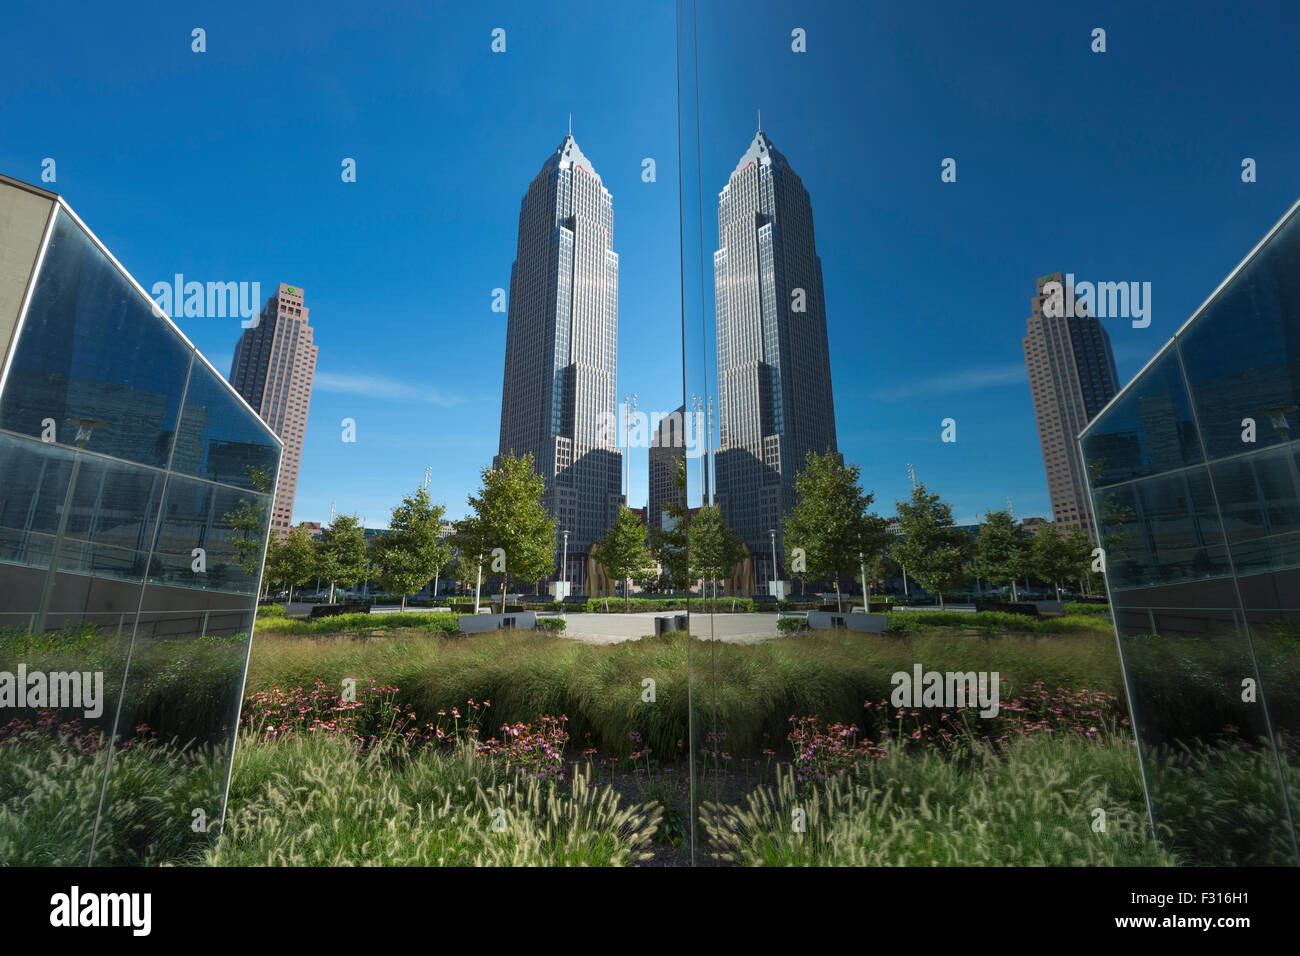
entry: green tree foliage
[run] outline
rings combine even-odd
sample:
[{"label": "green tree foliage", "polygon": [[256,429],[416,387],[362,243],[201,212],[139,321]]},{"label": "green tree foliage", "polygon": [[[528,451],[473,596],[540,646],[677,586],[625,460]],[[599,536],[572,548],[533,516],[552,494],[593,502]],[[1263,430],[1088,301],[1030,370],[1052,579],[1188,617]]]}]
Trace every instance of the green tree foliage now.
[{"label": "green tree foliage", "polygon": [[607,530],[604,538],[600,541],[597,553],[598,559],[612,578],[625,581],[625,597],[630,611],[630,579],[634,574],[647,568],[646,528],[637,515],[625,506],[621,506],[614,522]]},{"label": "green tree foliage", "polygon": [[246,468],[254,490],[266,496],[254,499],[240,498],[237,508],[225,516],[231,527],[230,542],[236,553],[236,563],[249,578],[255,580],[262,569],[262,546],[267,540],[272,488],[270,476],[265,472],[251,465]]},{"label": "green tree foliage", "polygon": [[1069,555],[1070,575],[1071,580],[1077,578],[1081,583],[1086,582],[1093,590],[1104,589],[1105,585],[1104,578],[1091,570],[1093,555],[1094,543],[1085,532],[1078,528],[1073,528],[1065,540],[1067,551]]},{"label": "green tree foliage", "polygon": [[706,583],[728,578],[736,565],[743,559],[744,551],[740,541],[726,524],[718,506],[704,506],[699,509],[689,523],[687,553],[691,579],[700,578]]},{"label": "green tree foliage", "polygon": [[366,576],[369,558],[364,532],[359,519],[354,515],[337,515],[328,527],[324,529],[317,545],[317,574],[330,585],[329,602],[334,603],[336,585],[353,586]]},{"label": "green tree foliage", "polygon": [[905,568],[906,572],[924,588],[937,594],[942,608],[944,592],[960,585],[970,575],[965,564],[972,551],[970,538],[955,527],[950,506],[920,483],[913,491],[909,500],[896,503],[900,526],[900,537],[889,547],[889,557]]},{"label": "green tree foliage", "polygon": [[828,452],[821,455],[809,452],[804,467],[795,480],[796,505],[784,523],[784,540],[787,564],[797,549],[802,549],[808,575],[833,581],[837,597],[837,607],[842,610],[840,575],[857,573],[864,558],[877,558],[889,540],[886,520],[868,512],[875,495],[862,492],[859,484],[860,468],[856,465],[846,466],[838,454]]},{"label": "green tree foliage", "polygon": [[316,574],[316,551],[315,544],[304,526],[293,527],[284,538],[273,538],[267,550],[266,571],[267,578],[285,586],[288,592],[287,604],[292,603],[293,591],[311,579]]},{"label": "green tree foliage", "polygon": [[[509,577],[535,583],[554,572],[556,561],[557,524],[544,507],[545,482],[536,472],[532,456],[502,455],[496,468],[484,468],[481,473],[482,483],[479,493],[468,497],[471,514],[458,524],[454,542],[468,562],[481,562],[486,574],[500,574],[502,579],[502,614]],[[499,558],[504,560],[501,566],[493,567]]]},{"label": "green tree foliage", "polygon": [[1006,510],[986,513],[985,520],[981,523],[977,549],[977,558],[981,574],[995,585],[1010,585],[1013,602],[1018,599],[1017,582],[1025,577],[1030,570],[1031,558],[1029,543],[1021,534],[1011,515]]},{"label": "green tree foliage", "polygon": [[392,510],[387,532],[375,539],[371,547],[371,559],[378,571],[379,583],[384,590],[401,594],[401,608],[405,609],[407,595],[426,586],[452,558],[451,546],[439,535],[446,508],[432,503],[427,491],[422,486]]},{"label": "green tree foliage", "polygon": [[[1061,581],[1074,579],[1081,573],[1082,565],[1078,562],[1070,541],[1055,523],[1045,521],[1039,526],[1032,539],[1031,552],[1031,562],[1034,574],[1043,579],[1054,583],[1057,598],[1059,601]],[[1088,543],[1087,537],[1083,536],[1084,542]]]},{"label": "green tree foliage", "polygon": [[678,460],[672,479],[673,485],[678,494],[666,506],[667,515],[666,528],[655,529],[650,533],[649,542],[652,553],[661,566],[663,583],[670,591],[687,590],[691,584],[687,558],[688,542],[689,509],[685,506],[687,482],[684,460]]}]

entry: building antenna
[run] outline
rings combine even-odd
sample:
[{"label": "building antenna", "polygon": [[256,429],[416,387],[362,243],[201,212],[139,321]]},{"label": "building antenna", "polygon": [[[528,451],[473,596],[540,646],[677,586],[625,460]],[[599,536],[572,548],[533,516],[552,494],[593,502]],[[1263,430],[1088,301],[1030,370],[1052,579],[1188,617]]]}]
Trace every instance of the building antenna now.
[{"label": "building antenna", "polygon": [[431,466],[426,466],[423,486],[423,490],[427,492],[431,477]]},{"label": "building antenna", "polygon": [[1014,521],[1015,515],[1012,502],[1012,499],[1009,495],[1006,500],[1007,500],[1008,512],[1012,520]]},{"label": "building antenna", "polygon": [[334,521],[336,513],[336,501],[332,501],[331,504],[330,521],[331,526]]},{"label": "building antenna", "polygon": [[570,138],[572,135],[572,114],[570,111],[569,116],[568,131]]},{"label": "building antenna", "polygon": [[913,489],[916,490],[917,486],[914,465],[908,462],[907,468]]},{"label": "building antenna", "polygon": [[759,108],[757,112],[758,114],[758,131],[762,133],[761,112],[761,108]]}]

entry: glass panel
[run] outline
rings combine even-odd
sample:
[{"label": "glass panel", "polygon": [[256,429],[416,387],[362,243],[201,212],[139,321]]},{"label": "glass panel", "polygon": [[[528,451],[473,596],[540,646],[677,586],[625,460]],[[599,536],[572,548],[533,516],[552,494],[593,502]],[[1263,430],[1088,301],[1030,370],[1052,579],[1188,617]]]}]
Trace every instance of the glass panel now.
[{"label": "glass panel", "polygon": [[190,375],[172,467],[173,471],[263,492],[272,491],[265,478],[274,474],[278,461],[279,449],[264,423],[240,402],[226,383],[216,377],[204,363],[196,361]]},{"label": "glass panel", "polygon": [[[1193,394],[1208,456],[1217,458],[1274,445],[1300,436],[1300,267],[1300,216],[1293,216],[1179,338],[1179,346]],[[1243,440],[1246,418],[1254,419],[1254,442]]]},{"label": "glass panel", "polygon": [[1107,569],[1112,590],[1116,590],[1225,576],[1230,573],[1221,529],[1205,468],[1196,468],[1136,483],[1101,489],[1096,496],[1101,536],[1106,545]]},{"label": "glass panel", "polygon": [[1094,489],[1116,483],[1163,472],[1200,462],[1202,458],[1175,350],[1170,347],[1124,394],[1116,399],[1105,416],[1090,425],[1082,442],[1084,456],[1099,471],[1091,480]]},{"label": "glass panel", "polygon": [[100,454],[160,467],[168,463],[191,353],[188,347],[70,217],[60,212],[15,350],[13,364],[0,404],[0,428],[66,445],[82,444]]},{"label": "glass panel", "polygon": [[[149,571],[149,583],[191,589],[226,591],[241,594],[255,595],[259,568],[253,560],[261,550],[257,547],[265,533],[270,497],[172,474],[168,484],[161,529]],[[259,534],[252,530],[254,523],[262,529]]]}]

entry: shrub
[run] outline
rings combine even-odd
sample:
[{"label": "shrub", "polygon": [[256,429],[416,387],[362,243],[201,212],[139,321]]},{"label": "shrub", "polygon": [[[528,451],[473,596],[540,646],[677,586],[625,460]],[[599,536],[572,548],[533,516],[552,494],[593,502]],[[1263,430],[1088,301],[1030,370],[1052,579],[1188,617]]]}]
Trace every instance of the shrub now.
[{"label": "shrub", "polygon": [[286,616],[285,607],[279,604],[264,604],[257,607],[256,616],[258,619],[271,618],[283,618]]},{"label": "shrub", "polygon": [[537,626],[544,631],[551,632],[562,632],[566,630],[567,622],[562,618],[557,618],[547,617],[547,618],[537,618]]}]

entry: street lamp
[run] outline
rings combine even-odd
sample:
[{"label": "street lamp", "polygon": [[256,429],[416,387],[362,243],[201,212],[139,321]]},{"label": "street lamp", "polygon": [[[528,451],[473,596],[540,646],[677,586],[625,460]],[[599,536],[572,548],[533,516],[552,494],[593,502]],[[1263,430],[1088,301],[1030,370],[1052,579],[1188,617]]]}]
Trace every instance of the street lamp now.
[{"label": "street lamp", "polygon": [[864,552],[860,550],[859,554],[860,562],[860,568],[862,580],[864,603],[864,613],[869,613],[869,602],[867,580],[865,566],[865,559]]},{"label": "street lamp", "polygon": [[[775,529],[769,529],[769,533],[771,544],[772,582],[777,581],[777,560],[775,536]],[[774,590],[774,586],[770,582],[769,591]]]},{"label": "street lamp", "polygon": [[[562,580],[567,585],[567,544],[569,535],[569,531],[566,529],[562,531],[563,545],[562,570]],[[567,586],[563,590],[565,597],[569,596]]]},{"label": "street lamp", "polygon": [[33,632],[36,636],[44,633],[46,621],[58,570],[59,559],[70,513],[81,463],[81,453],[88,443],[95,428],[107,428],[107,423],[87,418],[68,419],[68,423],[78,426],[75,441],[77,450],[75,454],[63,507],[53,545],[49,568],[43,588],[41,601]]}]

